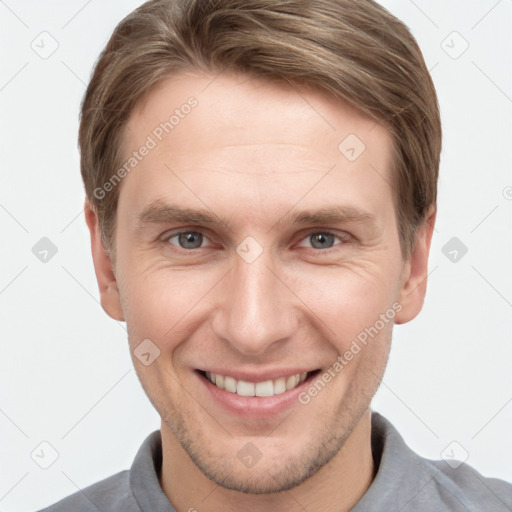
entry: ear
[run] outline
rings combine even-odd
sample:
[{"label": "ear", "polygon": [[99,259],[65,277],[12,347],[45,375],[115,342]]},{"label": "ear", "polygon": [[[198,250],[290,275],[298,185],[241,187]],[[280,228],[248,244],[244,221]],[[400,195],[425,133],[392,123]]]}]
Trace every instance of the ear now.
[{"label": "ear", "polygon": [[120,296],[110,256],[104,245],[97,216],[94,210],[87,199],[84,206],[85,219],[90,232],[91,242],[91,249],[101,300],[101,304],[105,312],[112,318],[119,321],[124,321],[124,315],[122,310]]},{"label": "ear", "polygon": [[398,299],[403,308],[397,314],[395,318],[395,323],[400,324],[408,322],[417,316],[421,310],[423,305],[427,287],[428,265],[428,260],[432,236],[435,222],[436,212],[435,208],[431,207],[422,225],[418,228],[416,241],[409,259],[405,262],[402,275],[402,281]]}]

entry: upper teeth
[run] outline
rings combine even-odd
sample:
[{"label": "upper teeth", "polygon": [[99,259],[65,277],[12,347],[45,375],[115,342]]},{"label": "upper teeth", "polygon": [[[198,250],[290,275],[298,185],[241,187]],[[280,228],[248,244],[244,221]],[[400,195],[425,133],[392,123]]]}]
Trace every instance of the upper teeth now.
[{"label": "upper teeth", "polygon": [[236,393],[240,396],[249,396],[268,397],[283,393],[294,388],[306,379],[308,373],[297,374],[287,377],[281,377],[277,379],[254,383],[236,379],[229,376],[225,376],[211,372],[205,372],[208,379],[218,387],[232,393]]}]

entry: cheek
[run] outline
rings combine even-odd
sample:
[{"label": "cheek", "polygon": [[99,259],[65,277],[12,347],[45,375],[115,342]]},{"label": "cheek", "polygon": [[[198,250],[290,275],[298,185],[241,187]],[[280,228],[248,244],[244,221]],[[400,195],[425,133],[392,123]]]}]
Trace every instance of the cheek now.
[{"label": "cheek", "polygon": [[[372,326],[379,320],[381,314],[388,314],[386,325],[394,318],[394,311],[392,306],[397,297],[395,291],[397,278],[395,269],[380,266],[358,265],[329,268],[312,267],[306,271],[298,273],[293,280],[294,291],[307,306],[311,313],[310,318],[314,315],[320,320],[324,328],[323,332],[327,339],[331,340],[338,350],[344,349],[359,333]],[[379,323],[380,330],[385,330]]]},{"label": "cheek", "polygon": [[[393,306],[397,267],[376,251],[356,262],[333,265],[303,264],[277,267],[277,274],[286,287],[276,280],[276,294],[265,299],[285,302],[284,312],[299,312],[304,326],[326,340],[340,352],[345,351],[351,343],[364,329],[372,327],[383,313]],[[236,306],[230,294],[238,290],[236,282],[230,284],[229,265],[205,265],[199,270],[192,267],[179,269],[170,267],[160,259],[150,260],[140,255],[131,258],[119,270],[121,275],[126,276],[120,287],[132,348],[143,340],[148,338],[156,343],[162,351],[171,352],[203,325],[206,329],[215,312],[215,303],[226,311]]]},{"label": "cheek", "polygon": [[213,289],[218,279],[206,271],[202,273],[195,272],[174,270],[166,268],[138,273],[135,269],[130,272],[127,267],[126,275],[131,276],[124,283],[120,291],[123,298],[126,319],[129,326],[131,342],[135,343],[139,340],[150,338],[160,346],[169,345],[179,334],[187,323],[189,315],[193,316],[196,308],[201,309],[201,303],[206,303],[209,291]]}]

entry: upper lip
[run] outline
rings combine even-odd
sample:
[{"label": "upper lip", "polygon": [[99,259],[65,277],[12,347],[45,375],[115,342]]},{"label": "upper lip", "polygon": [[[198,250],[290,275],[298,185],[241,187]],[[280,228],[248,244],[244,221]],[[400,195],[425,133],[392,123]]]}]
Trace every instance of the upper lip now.
[{"label": "upper lip", "polygon": [[275,380],[282,377],[288,377],[299,374],[313,372],[319,368],[313,368],[296,367],[290,368],[274,369],[256,372],[254,371],[236,369],[204,368],[199,371],[208,372],[231,377],[237,380],[241,380],[247,382],[262,382],[270,380]]}]

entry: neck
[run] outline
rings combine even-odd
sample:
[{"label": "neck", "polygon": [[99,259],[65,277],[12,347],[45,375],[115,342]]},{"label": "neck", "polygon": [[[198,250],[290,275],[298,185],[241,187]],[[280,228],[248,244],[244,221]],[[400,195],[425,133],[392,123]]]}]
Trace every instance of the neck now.
[{"label": "neck", "polygon": [[162,451],[163,458],[160,482],[163,491],[178,512],[194,511],[205,512],[250,510],[254,512],[264,512],[269,510],[278,510],[286,512],[321,512],[347,512],[354,507],[368,489],[374,477],[374,467],[371,446],[371,414],[369,409],[363,416],[341,449],[331,460],[309,479],[291,490],[269,494],[246,494],[219,487],[205,476],[190,459],[167,426],[162,421]]}]

